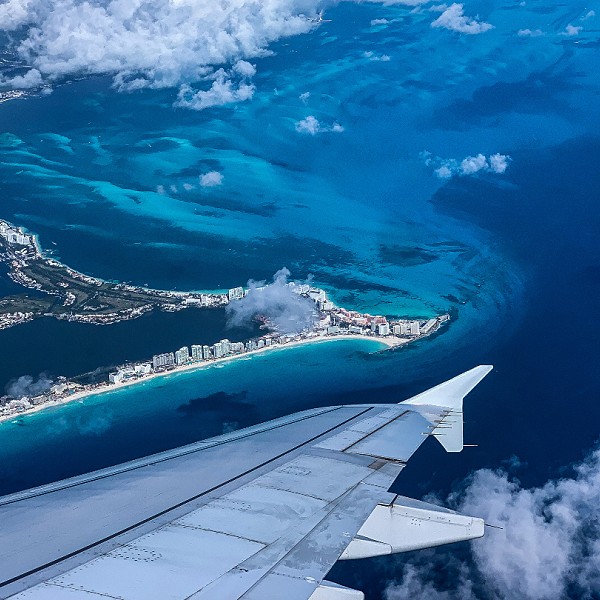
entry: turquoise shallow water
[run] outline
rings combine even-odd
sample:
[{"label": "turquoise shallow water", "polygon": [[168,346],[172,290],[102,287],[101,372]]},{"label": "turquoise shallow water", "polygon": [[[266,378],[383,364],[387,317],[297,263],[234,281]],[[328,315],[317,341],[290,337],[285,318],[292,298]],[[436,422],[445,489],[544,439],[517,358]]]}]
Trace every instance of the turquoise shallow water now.
[{"label": "turquoise shallow water", "polygon": [[[4,443],[0,447],[0,481],[3,489],[26,487],[55,477],[57,472],[63,477],[80,471],[82,453],[96,467],[136,457],[141,446],[149,453],[218,434],[323,403],[327,397],[383,382],[392,383],[385,367],[391,358],[379,352],[383,344],[372,341],[333,341],[271,351],[192,371],[168,375],[133,386],[89,397],[0,424],[0,435]],[[30,462],[33,454],[41,458],[35,463]],[[48,464],[54,466],[49,478]]]},{"label": "turquoise shallow water", "polygon": [[[443,497],[475,469],[498,466],[515,454],[523,466],[519,475],[524,486],[539,485],[585,455],[598,440],[599,323],[595,316],[600,299],[599,139],[598,24],[584,19],[587,2],[526,2],[475,0],[464,8],[495,26],[483,35],[467,36],[431,28],[432,13],[399,6],[341,4],[327,13],[334,20],[310,34],[272,45],[273,55],[257,60],[256,93],[251,102],[197,113],[173,108],[173,90],[118,94],[106,78],[85,79],[57,87],[50,96],[0,104],[0,178],[0,216],[39,231],[42,243],[65,262],[93,275],[175,289],[219,289],[270,276],[284,264],[300,279],[312,274],[339,304],[374,312],[423,317],[450,310],[453,320],[439,335],[398,351],[374,354],[370,343],[347,342],[285,350],[100,396],[0,425],[0,494],[176,446],[307,407],[349,402],[396,402],[482,362],[496,364],[495,372],[467,399],[466,440],[480,445],[458,456],[445,454],[437,444],[427,442],[402,473],[397,491],[419,498],[433,491]],[[228,335],[222,317],[204,321],[187,312],[101,328],[42,321],[0,334],[0,384],[27,372],[72,373]],[[422,151],[459,161],[467,155],[505,153],[511,157],[506,174],[438,180],[420,156]],[[386,579],[397,565],[388,560],[337,568],[331,578],[369,591],[369,598],[382,598]],[[339,122],[345,131],[304,137],[295,131],[295,123],[312,114],[326,127]],[[223,174],[223,186],[200,189],[198,176],[214,169]],[[569,23],[584,27],[576,37],[561,35]],[[523,28],[545,32],[536,38],[516,35]],[[371,61],[364,51],[390,56],[390,61]],[[0,295],[15,292],[10,282],[1,281]],[[372,18],[387,19],[387,25],[370,26]],[[444,581],[444,569],[431,575]]]},{"label": "turquoise shallow water", "polygon": [[[495,26],[483,36],[463,36],[431,28],[431,13],[398,6],[344,3],[331,10],[333,21],[309,34],[274,44],[272,55],[257,59],[256,93],[251,102],[199,112],[173,108],[173,90],[147,90],[123,95],[112,89],[108,78],[88,78],[57,86],[51,95],[0,104],[1,216],[39,232],[42,244],[67,264],[101,277],[175,289],[218,289],[270,276],[284,265],[298,278],[313,277],[339,304],[371,312],[424,317],[450,311],[452,324],[438,337],[369,364],[348,379],[357,390],[452,372],[456,366],[480,360],[519,329],[528,310],[536,267],[530,249],[515,246],[507,229],[484,217],[506,195],[516,194],[522,205],[531,205],[533,223],[547,204],[524,185],[536,157],[552,146],[596,130],[599,120],[593,27],[587,25],[576,40],[559,33],[585,7],[582,2],[516,8],[506,1],[470,7]],[[0,386],[28,371],[72,374],[227,334],[223,323],[191,324],[192,312],[167,317],[160,315],[106,329],[42,322],[0,334],[0,346],[13,349],[2,365]],[[449,182],[438,180],[420,155],[423,151],[460,161],[464,156],[500,152],[512,156],[507,173]],[[311,114],[326,128],[339,122],[344,132],[325,131],[314,136],[297,133],[295,123]],[[303,401],[312,404],[320,386],[330,389],[328,372],[318,370],[306,376],[316,383]],[[215,170],[223,174],[223,185],[201,188],[198,176]],[[536,40],[515,35],[518,28],[543,28],[547,33]],[[264,372],[248,367],[253,389],[261,389]],[[373,18],[388,20],[386,25],[369,25]],[[179,382],[168,387],[178,395]],[[14,290],[5,283],[0,294]]]}]

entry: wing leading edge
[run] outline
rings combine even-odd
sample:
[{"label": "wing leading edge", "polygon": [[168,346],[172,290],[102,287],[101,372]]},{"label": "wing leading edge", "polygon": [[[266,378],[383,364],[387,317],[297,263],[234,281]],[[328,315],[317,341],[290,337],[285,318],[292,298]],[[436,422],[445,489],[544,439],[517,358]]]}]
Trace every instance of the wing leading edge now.
[{"label": "wing leading edge", "polygon": [[[462,449],[462,399],[492,368],[478,367],[400,404],[343,406],[307,411],[200,443],[0,499],[0,598],[39,600],[98,600],[103,597],[124,600],[242,599],[355,600],[363,594],[323,580],[335,561],[400,552],[483,536],[483,521],[387,492],[392,483],[420,444],[432,434],[450,451]],[[450,429],[451,444],[442,439]],[[460,445],[452,428],[460,429]]]}]

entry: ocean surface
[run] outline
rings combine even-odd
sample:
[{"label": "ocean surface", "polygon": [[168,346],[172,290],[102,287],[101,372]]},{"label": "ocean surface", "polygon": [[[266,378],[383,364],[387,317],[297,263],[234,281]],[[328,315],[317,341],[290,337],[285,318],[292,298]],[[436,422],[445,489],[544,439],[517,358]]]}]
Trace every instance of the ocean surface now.
[{"label": "ocean surface", "polygon": [[[480,1],[468,7],[495,27],[481,36],[461,36],[429,27],[432,15],[396,6],[341,4],[326,15],[333,20],[312,33],[273,45],[274,55],[257,60],[256,95],[251,102],[199,112],[172,108],[172,90],[117,94],[106,78],[83,79],[56,88],[50,96],[0,103],[0,216],[39,233],[42,245],[67,264],[95,276],[170,289],[218,289],[269,277],[284,265],[300,280],[312,275],[343,306],[385,314],[426,317],[449,311],[453,320],[438,335],[387,353],[371,342],[344,341],[277,351],[211,368],[165,378],[0,424],[0,495],[127,460],[313,406],[365,402],[397,402],[476,365],[490,362],[496,369],[467,399],[465,441],[480,445],[457,455],[447,454],[433,441],[426,442],[395,484],[407,496],[446,495],[475,469],[498,466],[516,455],[527,467],[518,474],[523,485],[540,485],[589,453],[599,436],[600,284],[600,121],[597,23],[573,39],[559,34],[584,11],[584,2],[526,3]],[[0,333],[0,388],[22,374],[72,375],[192,343],[239,335],[228,331],[224,315],[186,311],[100,327],[41,320]],[[506,174],[483,173],[441,181],[419,154],[424,151],[461,161],[466,155],[501,153],[511,156]],[[369,598],[381,598],[388,567],[381,560],[334,567],[333,579],[368,589]],[[327,126],[338,121],[345,131],[302,136],[293,125],[310,114]],[[200,188],[198,176],[216,169],[224,175],[222,187]],[[0,271],[0,295],[15,293],[15,286]],[[537,38],[516,36],[523,27],[549,32]],[[370,60],[365,50],[390,60]],[[387,19],[386,25],[369,25],[374,18]]]}]

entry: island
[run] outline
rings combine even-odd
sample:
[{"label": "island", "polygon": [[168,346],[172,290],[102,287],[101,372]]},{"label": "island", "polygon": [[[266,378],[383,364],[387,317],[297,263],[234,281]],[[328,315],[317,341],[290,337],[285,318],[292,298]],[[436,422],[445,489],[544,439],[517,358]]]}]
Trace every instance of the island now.
[{"label": "island", "polygon": [[[181,371],[202,368],[216,363],[271,350],[292,347],[301,344],[348,339],[366,339],[379,341],[389,350],[431,335],[451,318],[448,314],[426,319],[401,319],[349,310],[338,306],[328,298],[326,291],[308,283],[285,282],[288,294],[310,305],[311,323],[297,332],[278,331],[278,325],[270,320],[267,314],[255,315],[265,333],[245,341],[233,342],[223,339],[211,345],[197,343],[154,355],[146,360],[123,364],[107,374],[105,380],[86,383],[79,377],[60,377],[44,391],[34,396],[15,397],[6,395],[0,397],[0,421],[50,406],[68,402]],[[250,293],[262,293],[263,288],[234,287],[225,293],[172,292],[107,282],[78,272],[43,254],[36,237],[0,219],[0,245],[2,259],[9,264],[9,275],[15,282],[44,293],[35,296],[15,295],[0,299],[0,329],[45,316],[104,325],[135,317],[155,309],[173,311],[191,307],[210,308],[243,301]]]}]

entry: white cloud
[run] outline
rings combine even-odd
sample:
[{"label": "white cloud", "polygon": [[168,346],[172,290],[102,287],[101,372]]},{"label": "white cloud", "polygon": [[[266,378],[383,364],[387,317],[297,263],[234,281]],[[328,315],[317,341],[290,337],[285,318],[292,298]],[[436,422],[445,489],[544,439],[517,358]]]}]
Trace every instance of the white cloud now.
[{"label": "white cloud", "polygon": [[596,16],[596,14],[594,10],[591,10],[585,14],[582,18],[582,20],[586,20],[592,18]]},{"label": "white cloud", "polygon": [[390,600],[421,597],[430,600],[472,600],[487,598],[498,600],[562,600],[566,598],[593,598],[600,592],[600,450],[596,450],[582,464],[575,466],[573,477],[549,481],[541,487],[526,489],[504,471],[478,470],[467,482],[463,490],[448,500],[458,502],[458,511],[484,518],[489,523],[503,527],[486,531],[485,537],[470,544],[474,562],[465,562],[453,567],[456,574],[452,588],[441,590],[434,585],[432,575],[435,571],[430,562],[416,557],[406,565],[401,579],[388,587],[386,598]]},{"label": "white cloud", "polygon": [[459,169],[460,174],[465,175],[469,175],[474,174],[482,170],[490,168],[488,162],[486,158],[483,154],[479,154],[475,156],[469,156],[462,160],[460,164]]},{"label": "white cloud", "polygon": [[517,33],[518,36],[523,37],[539,37],[544,35],[543,31],[539,29],[532,30],[527,28],[528,29],[520,29]]},{"label": "white cloud", "polygon": [[12,78],[2,79],[0,77],[0,84],[7,86],[13,89],[29,89],[39,87],[43,84],[43,79],[40,72],[36,69],[31,69],[24,74],[25,75],[16,76]]},{"label": "white cloud", "polygon": [[428,152],[423,152],[420,156],[426,166],[433,168],[436,176],[442,179],[448,179],[454,176],[465,176],[474,175],[480,172],[486,172],[498,174],[502,174],[507,170],[510,160],[510,156],[498,153],[493,154],[488,157],[481,153],[473,156],[468,156],[461,160],[451,159],[446,159],[434,156]]},{"label": "white cloud", "polygon": [[311,92],[305,92],[299,95],[299,97],[302,103],[306,105],[307,104],[311,94],[309,93]]},{"label": "white cloud", "polygon": [[220,172],[216,171],[211,171],[204,174],[199,177],[199,182],[202,187],[213,187],[220,186],[223,181],[223,176]]},{"label": "white cloud", "polygon": [[314,303],[309,299],[294,292],[288,284],[290,272],[285,266],[274,274],[272,283],[258,282],[252,280],[248,282],[248,293],[244,298],[230,302],[226,307],[227,321],[229,326],[247,327],[252,325],[257,316],[266,317],[271,325],[275,327],[280,333],[297,333],[311,327],[316,317]]},{"label": "white cloud", "polygon": [[32,10],[34,2],[33,0],[9,0],[0,5],[0,26],[7,31],[12,31],[18,28],[30,20],[30,11]]},{"label": "white cloud", "polygon": [[[146,88],[180,87],[179,106],[201,109],[221,103],[235,102],[251,98],[255,88],[247,82],[255,73],[255,67],[247,61],[269,54],[269,44],[282,38],[310,32],[315,28],[315,19],[323,6],[322,0],[229,0],[218,2],[190,0],[30,0],[4,0],[0,5],[0,29],[10,33],[8,47],[30,71],[24,76],[0,80],[2,87],[34,87],[78,76],[112,74],[115,88],[128,91]],[[210,90],[195,91],[191,85],[206,78],[216,69],[218,73]],[[417,6],[426,0],[368,0],[378,3]]]},{"label": "white cloud", "polygon": [[256,73],[256,67],[250,63],[244,60],[240,60],[235,63],[233,67],[233,71],[237,73],[243,77],[249,78],[253,77]]},{"label": "white cloud", "polygon": [[492,172],[499,174],[503,174],[508,167],[508,163],[511,157],[497,153],[489,156],[489,167]]},{"label": "white cloud", "polygon": [[310,115],[305,118],[295,123],[295,128],[297,132],[315,135],[321,131],[321,126],[318,120],[314,116]]},{"label": "white cloud", "polygon": [[386,25],[390,23],[389,19],[383,18],[377,18],[379,19],[374,19],[370,21],[370,24],[373,28],[373,26]]},{"label": "white cloud", "polygon": [[249,80],[256,72],[255,66],[243,60],[235,63],[231,70],[227,71],[221,68],[208,78],[214,81],[208,90],[196,90],[187,84],[182,85],[179,90],[175,106],[199,110],[203,110],[211,107],[225,105],[252,99],[256,88]]},{"label": "white cloud", "polygon": [[310,115],[305,118],[295,123],[295,128],[297,132],[314,136],[320,133],[329,132],[340,133],[344,131],[344,127],[335,121],[331,126],[325,126],[320,123],[318,119],[312,115]]},{"label": "white cloud", "polygon": [[184,183],[183,186],[184,190],[186,191],[190,191],[194,189],[196,187],[193,185],[188,183]]},{"label": "white cloud", "polygon": [[560,35],[566,36],[569,37],[576,36],[580,33],[583,28],[584,27],[578,26],[573,26],[572,24],[568,24],[565,29]]},{"label": "white cloud", "polygon": [[379,55],[371,51],[365,51],[364,53],[363,51],[363,56],[371,61],[374,61],[387,62],[391,60],[390,56],[385,54]]},{"label": "white cloud", "polygon": [[[114,74],[116,87],[127,90],[145,87],[169,87],[197,81],[215,66],[263,55],[269,44],[279,38],[308,32],[315,26],[308,17],[316,15],[317,0],[273,0],[269,2],[249,2],[245,0],[231,0],[227,2],[198,2],[194,0],[116,0],[94,3],[83,0],[12,0],[0,7],[0,28],[13,32],[24,26],[24,34],[14,40],[13,46],[23,62],[38,70],[46,82],[84,74]],[[238,63],[238,74],[248,78],[251,74],[248,62]]]},{"label": "white cloud", "polygon": [[487,31],[493,28],[493,25],[485,22],[479,21],[477,17],[473,18],[469,17],[464,14],[464,5],[461,3],[454,3],[449,6],[444,5],[439,8],[444,10],[439,17],[431,23],[431,27],[448,29],[456,32],[468,34],[479,34]]},{"label": "white cloud", "polygon": [[452,177],[453,173],[453,170],[450,164],[444,164],[434,170],[435,174],[440,178],[445,179]]}]

